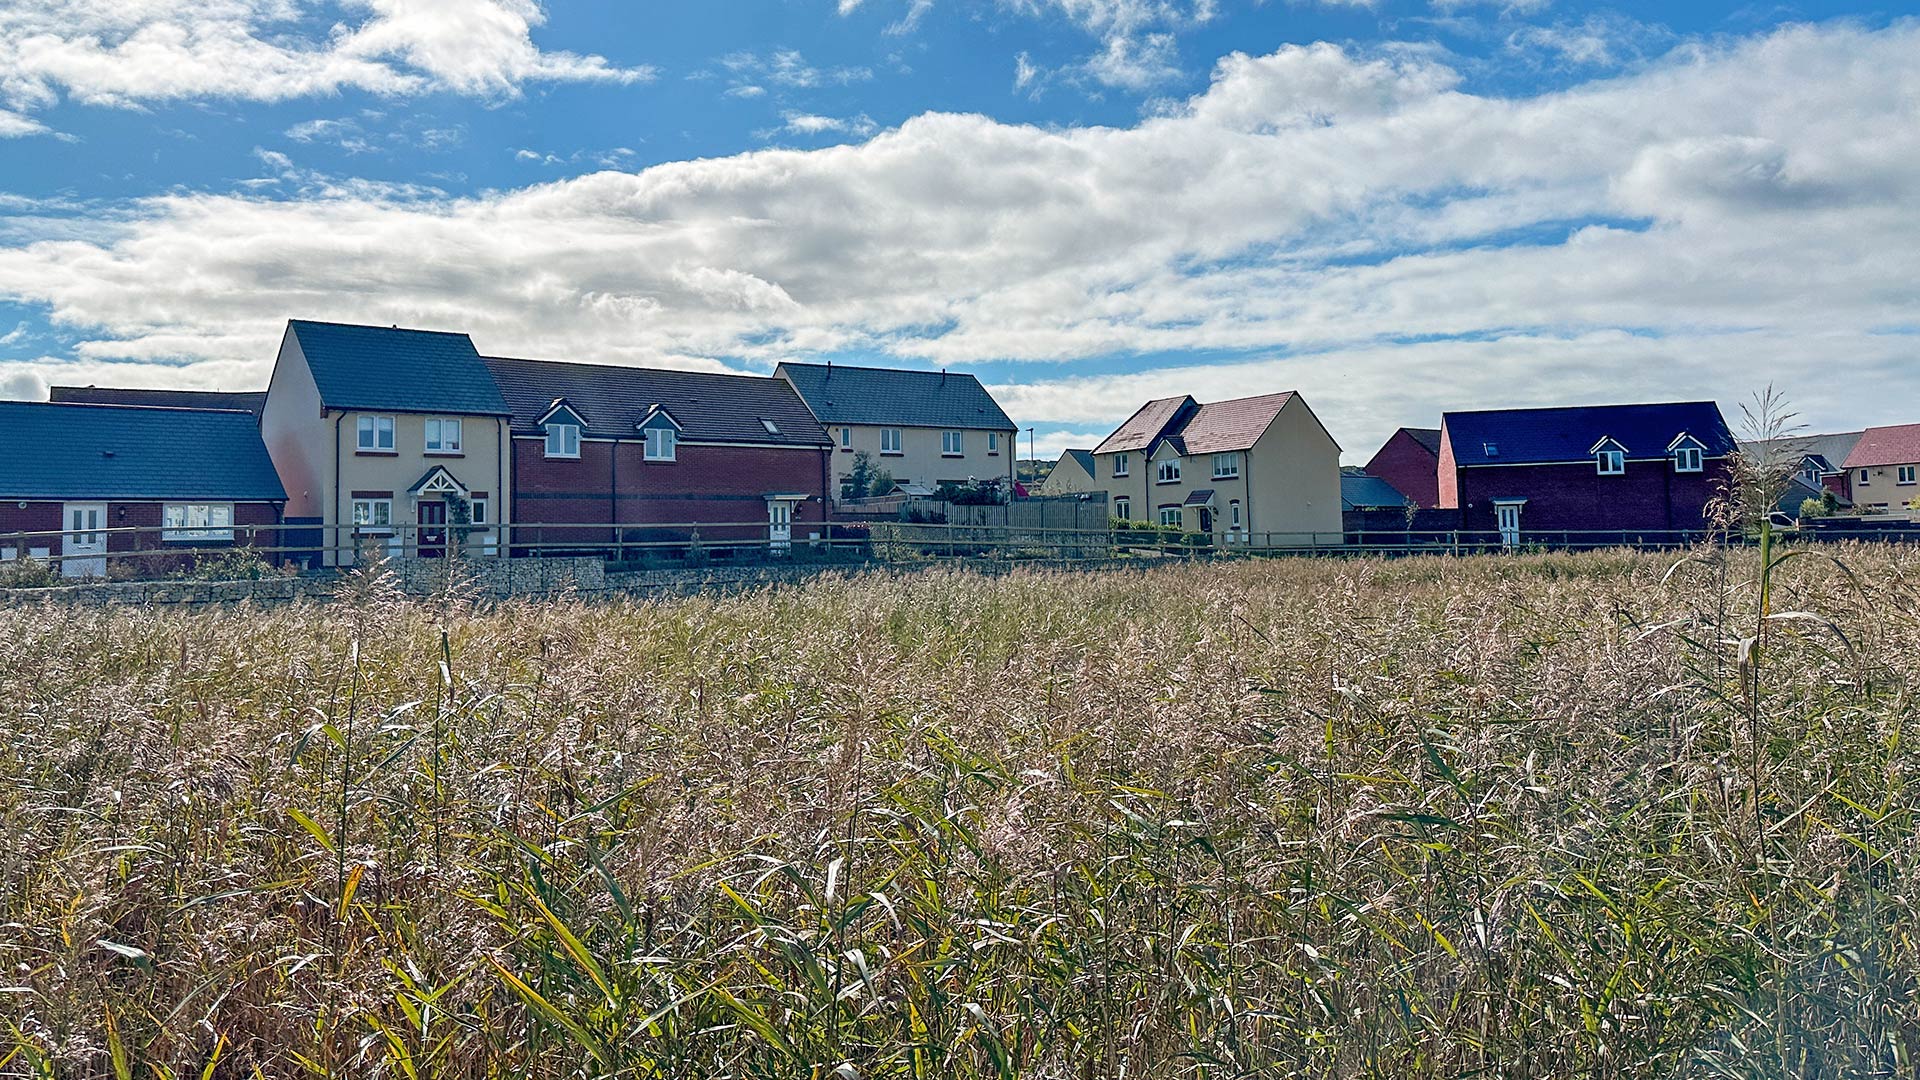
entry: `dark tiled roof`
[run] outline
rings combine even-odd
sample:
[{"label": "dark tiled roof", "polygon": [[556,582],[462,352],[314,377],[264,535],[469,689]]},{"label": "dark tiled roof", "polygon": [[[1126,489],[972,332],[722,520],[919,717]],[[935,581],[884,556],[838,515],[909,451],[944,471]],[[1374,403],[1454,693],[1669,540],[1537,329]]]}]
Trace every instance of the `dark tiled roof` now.
[{"label": "dark tiled roof", "polygon": [[1070,457],[1090,476],[1094,476],[1095,464],[1092,451],[1085,449],[1066,449],[1063,454],[1063,459]]},{"label": "dark tiled roof", "polygon": [[1920,424],[1901,425],[1867,428],[1845,460],[1845,467],[1851,468],[1920,463]]},{"label": "dark tiled roof", "polygon": [[[778,378],[562,362],[485,358],[485,363],[511,406],[515,433],[534,434],[543,430],[538,421],[562,398],[586,424],[586,437],[637,439],[637,426],[655,406],[662,406],[681,426],[680,439],[690,442],[732,442],[773,445],[830,446],[825,430],[791,386]],[[769,432],[763,420],[772,422],[777,431]]]},{"label": "dark tiled roof", "polygon": [[1197,406],[1190,396],[1150,400],[1139,409],[1096,447],[1093,452],[1099,454],[1125,451],[1144,450],[1163,434],[1183,411],[1190,411]]},{"label": "dark tiled roof", "polygon": [[247,411],[258,415],[266,399],[266,391],[241,392],[98,387],[55,386],[48,389],[51,402]]},{"label": "dark tiled roof", "polygon": [[1015,425],[976,377],[969,374],[782,362],[774,374],[787,376],[822,423],[979,429],[1015,431]]},{"label": "dark tiled roof", "polygon": [[1437,428],[1433,429],[1415,428],[1408,427],[1399,429],[1424,448],[1437,455],[1439,452],[1441,440],[1441,430]]},{"label": "dark tiled roof", "polygon": [[0,402],[0,499],[199,499],[223,501],[283,501],[287,497],[260,436],[255,416],[246,412],[10,401]]},{"label": "dark tiled roof", "polygon": [[1379,508],[1399,508],[1410,504],[1410,500],[1384,479],[1372,475],[1347,473],[1343,470],[1341,478],[1341,495],[1344,510]]},{"label": "dark tiled roof", "polygon": [[1684,432],[1701,442],[1708,457],[1731,455],[1737,444],[1713,401],[1501,410],[1445,413],[1443,420],[1458,466],[1532,464],[1591,460],[1593,447],[1608,437],[1625,447],[1629,460],[1665,458],[1672,442]]},{"label": "dark tiled roof", "polygon": [[510,411],[467,334],[292,320],[288,330],[298,340],[325,406],[336,409],[401,411],[478,415],[507,415]]},{"label": "dark tiled roof", "polygon": [[1739,446],[1743,453],[1751,454],[1760,453],[1770,449],[1788,459],[1788,464],[1795,465],[1808,458],[1813,458],[1831,467],[1829,471],[1839,471],[1865,432],[1857,431],[1842,433],[1786,436],[1772,441],[1740,441]]},{"label": "dark tiled roof", "polygon": [[1201,454],[1248,449],[1255,443],[1294,394],[1285,392],[1198,405],[1191,397],[1157,399],[1147,403],[1104,440],[1093,452],[1100,453],[1150,449],[1162,441],[1169,442],[1180,455]]},{"label": "dark tiled roof", "polygon": [[1189,492],[1183,505],[1190,506],[1206,506],[1213,502],[1215,494],[1214,489],[1196,489]]}]

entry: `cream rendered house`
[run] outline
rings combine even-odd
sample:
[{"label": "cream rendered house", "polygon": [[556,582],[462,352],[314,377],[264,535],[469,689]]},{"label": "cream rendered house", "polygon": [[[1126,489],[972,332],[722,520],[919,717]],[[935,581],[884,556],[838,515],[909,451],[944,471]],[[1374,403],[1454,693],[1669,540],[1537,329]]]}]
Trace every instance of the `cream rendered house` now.
[{"label": "cream rendered house", "polygon": [[873,469],[886,472],[898,483],[936,489],[943,483],[999,479],[1011,490],[1016,466],[1015,426],[974,375],[826,364],[780,363],[774,374],[790,383],[824,426],[833,443],[831,491],[839,499],[842,483],[859,451],[868,453]]},{"label": "cream rendered house", "polygon": [[287,491],[286,522],[317,527],[324,565],[349,565],[357,552],[377,545],[396,555],[435,557],[446,553],[464,507],[470,520],[469,553],[499,553],[499,522],[511,521],[508,424],[512,415],[470,339],[463,334],[294,320],[287,325],[260,419],[263,440]]},{"label": "cream rendered house", "polygon": [[1920,517],[1920,423],[1866,428],[1843,463],[1850,477],[1852,500],[1855,506],[1878,512],[1912,513]]},{"label": "cream rendered house", "polygon": [[1066,449],[1061,455],[1040,486],[1038,493],[1043,496],[1064,496],[1104,490],[1095,480],[1092,450],[1082,449]]},{"label": "cream rendered house", "polygon": [[1201,405],[1189,396],[1149,401],[1092,451],[1092,470],[1097,489],[1106,491],[1114,518],[1150,522],[1213,535],[1219,543],[1271,546],[1339,544],[1343,540],[1339,447],[1298,393],[1279,393]]}]

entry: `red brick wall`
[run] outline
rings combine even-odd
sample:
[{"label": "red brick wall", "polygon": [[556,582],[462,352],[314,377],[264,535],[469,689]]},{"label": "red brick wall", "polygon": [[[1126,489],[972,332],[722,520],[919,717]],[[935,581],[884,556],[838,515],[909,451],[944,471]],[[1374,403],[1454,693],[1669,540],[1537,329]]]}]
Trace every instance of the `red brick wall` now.
[{"label": "red brick wall", "polygon": [[[794,539],[801,542],[825,520],[824,452],[819,449],[678,445],[675,462],[646,462],[643,442],[583,442],[579,460],[547,459],[543,439],[514,439],[514,545],[543,543],[605,544],[616,539],[614,529],[540,529],[538,524],[698,525],[702,540],[765,539],[767,526],[767,493],[801,493],[811,496],[794,509]],[[682,541],[687,530],[629,530],[639,539]]]},{"label": "red brick wall", "polygon": [[[18,532],[56,532],[64,528],[63,502],[30,501],[23,510],[15,499],[0,502],[0,547],[47,547],[59,554],[60,540],[59,536],[39,537],[17,543],[6,535]],[[256,531],[254,543],[261,547],[277,546],[279,512],[273,503],[234,503],[235,541],[244,544],[248,541],[247,525],[263,526]],[[104,500],[107,507],[103,528],[157,528],[163,524],[164,502],[121,502]],[[109,533],[107,539],[108,552],[167,548],[158,532],[148,533]],[[211,542],[199,546],[219,546]]]},{"label": "red brick wall", "polygon": [[1386,481],[1404,495],[1414,500],[1423,508],[1439,507],[1439,457],[1402,429],[1388,440],[1365,466],[1367,472]]},{"label": "red brick wall", "polygon": [[1707,460],[1703,473],[1675,473],[1669,460],[1629,462],[1623,476],[1600,476],[1592,463],[1474,468],[1457,470],[1463,529],[1488,532],[1497,528],[1492,499],[1526,498],[1521,514],[1522,533],[1563,530],[1695,530],[1703,528],[1707,504],[1719,496],[1730,466],[1725,460]]}]

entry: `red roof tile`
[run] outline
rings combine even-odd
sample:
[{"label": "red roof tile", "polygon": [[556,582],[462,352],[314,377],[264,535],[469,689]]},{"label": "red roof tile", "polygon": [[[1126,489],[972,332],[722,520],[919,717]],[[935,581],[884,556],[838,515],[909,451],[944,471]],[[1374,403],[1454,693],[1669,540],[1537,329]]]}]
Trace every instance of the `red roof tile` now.
[{"label": "red roof tile", "polygon": [[1202,405],[1185,424],[1179,434],[1185,445],[1183,453],[1200,454],[1249,449],[1271,424],[1278,413],[1294,395],[1290,391]]},{"label": "red roof tile", "polygon": [[1094,449],[1095,454],[1146,449],[1163,431],[1183,407],[1193,402],[1189,396],[1150,400]]},{"label": "red roof tile", "polygon": [[1867,428],[1846,459],[1843,468],[1858,468],[1887,465],[1920,463],[1920,423]]}]

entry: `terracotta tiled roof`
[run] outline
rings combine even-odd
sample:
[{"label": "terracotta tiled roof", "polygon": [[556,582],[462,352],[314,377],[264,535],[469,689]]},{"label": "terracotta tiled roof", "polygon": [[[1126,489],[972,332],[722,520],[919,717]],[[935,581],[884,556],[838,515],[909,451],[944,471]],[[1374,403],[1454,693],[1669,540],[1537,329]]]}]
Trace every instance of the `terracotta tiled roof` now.
[{"label": "terracotta tiled roof", "polygon": [[1123,451],[1144,450],[1161,435],[1181,410],[1194,404],[1192,397],[1183,396],[1149,401],[1097,446],[1093,452],[1099,454]]},{"label": "terracotta tiled roof", "polygon": [[1278,413],[1293,396],[1291,391],[1201,405],[1185,423],[1179,433],[1186,454],[1200,454],[1249,449],[1271,424]]},{"label": "terracotta tiled roof", "polygon": [[1920,463],[1920,423],[1867,428],[1846,459],[1844,468],[1858,468],[1887,465]]}]

